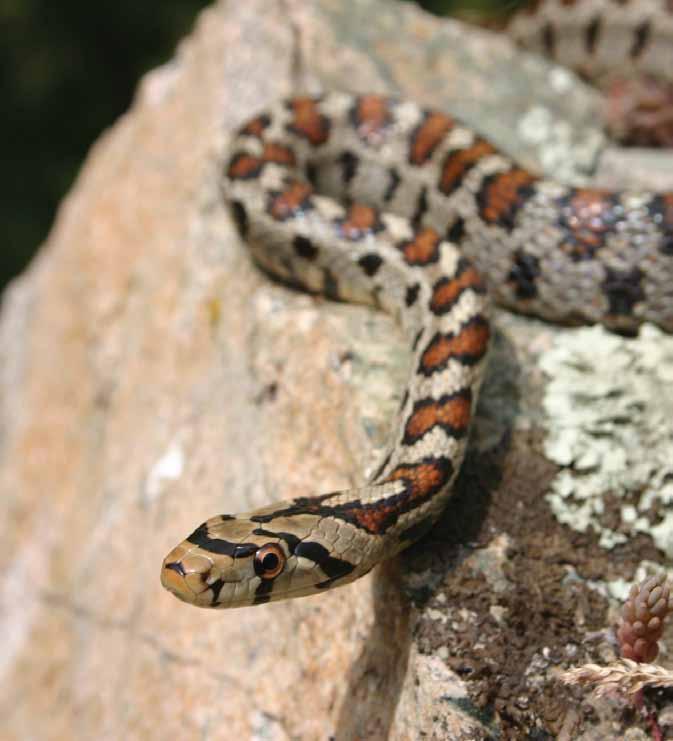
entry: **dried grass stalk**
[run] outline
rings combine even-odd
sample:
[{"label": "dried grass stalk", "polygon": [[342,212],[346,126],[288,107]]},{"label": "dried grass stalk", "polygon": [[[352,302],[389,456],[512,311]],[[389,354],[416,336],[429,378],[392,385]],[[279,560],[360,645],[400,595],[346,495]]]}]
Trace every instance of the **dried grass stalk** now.
[{"label": "dried grass stalk", "polygon": [[562,681],[568,684],[585,686],[594,685],[596,694],[600,696],[615,692],[627,695],[632,695],[647,687],[673,687],[673,672],[653,664],[638,663],[629,659],[620,659],[606,666],[588,664],[567,671],[560,676]]}]

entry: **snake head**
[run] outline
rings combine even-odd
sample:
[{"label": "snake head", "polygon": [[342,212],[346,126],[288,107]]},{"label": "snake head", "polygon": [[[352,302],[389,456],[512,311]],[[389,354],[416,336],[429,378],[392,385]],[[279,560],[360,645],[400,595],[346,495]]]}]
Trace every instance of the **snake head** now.
[{"label": "snake head", "polygon": [[221,608],[262,604],[270,601],[314,594],[327,588],[349,582],[365,573],[369,567],[359,569],[353,548],[337,557],[334,552],[334,545],[320,535],[319,518],[309,514],[289,517],[274,517],[272,523],[268,523],[269,517],[259,512],[235,516],[223,515],[212,518],[198,527],[192,534],[169,553],[163,561],[161,576],[162,585],[184,602],[202,607]]}]

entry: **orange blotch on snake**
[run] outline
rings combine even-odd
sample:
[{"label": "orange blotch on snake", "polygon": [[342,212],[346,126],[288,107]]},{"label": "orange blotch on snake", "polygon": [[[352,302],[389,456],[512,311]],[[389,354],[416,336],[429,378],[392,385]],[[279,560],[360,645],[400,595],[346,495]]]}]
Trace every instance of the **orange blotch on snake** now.
[{"label": "orange blotch on snake", "polygon": [[410,444],[419,439],[426,433],[437,425],[441,426],[454,434],[462,434],[467,430],[471,416],[471,395],[469,390],[465,393],[444,397],[438,400],[430,400],[419,402],[415,407],[405,426],[405,443]]},{"label": "orange blotch on snake", "polygon": [[591,259],[599,249],[605,246],[607,237],[614,229],[617,218],[615,212],[614,195],[604,189],[575,189],[570,197],[561,204],[561,212],[559,221],[566,231],[566,238],[560,246],[563,251],[576,260]]},{"label": "orange blotch on snake", "polygon": [[454,120],[445,114],[438,112],[426,113],[424,118],[412,135],[409,157],[410,164],[420,166],[429,160],[446,135],[454,127]]},{"label": "orange blotch on snake", "polygon": [[457,150],[448,154],[444,160],[442,167],[438,186],[441,192],[448,195],[454,191],[462,182],[465,175],[479,160],[496,152],[495,148],[488,142],[482,139],[477,139],[472,146]]},{"label": "orange blotch on snake", "polygon": [[295,154],[291,148],[275,142],[269,142],[265,144],[264,151],[262,156],[265,162],[270,162],[283,165],[294,166],[296,162]]},{"label": "orange blotch on snake", "polygon": [[389,100],[383,96],[371,94],[358,97],[352,113],[352,121],[360,138],[371,144],[375,144],[379,142],[384,131],[391,123]]},{"label": "orange blotch on snake", "polygon": [[265,129],[270,125],[270,118],[267,114],[263,114],[251,120],[240,130],[240,134],[261,138]]},{"label": "orange blotch on snake", "polygon": [[440,315],[449,311],[464,290],[471,288],[480,293],[485,292],[485,287],[477,271],[472,265],[469,265],[453,279],[443,278],[438,281],[433,288],[433,293],[430,302],[430,308],[433,313]]},{"label": "orange blotch on snake", "polygon": [[286,189],[272,198],[269,208],[269,212],[274,219],[281,221],[290,218],[298,212],[307,209],[310,205],[310,200],[313,190],[308,183],[301,181],[292,181]]},{"label": "orange blotch on snake", "polygon": [[507,172],[492,176],[487,181],[485,186],[480,194],[480,214],[487,223],[498,223],[510,226],[517,210],[521,205],[532,184],[538,179],[524,169],[516,168]]},{"label": "orange blotch on snake", "polygon": [[264,163],[262,159],[246,153],[239,153],[232,158],[227,173],[228,177],[233,180],[253,178],[258,176],[262,168]]},{"label": "orange blotch on snake", "polygon": [[436,335],[421,356],[420,370],[426,374],[443,368],[450,358],[455,357],[461,361],[469,363],[475,362],[482,358],[486,352],[490,335],[488,323],[479,317],[465,324],[457,334]]},{"label": "orange blotch on snake", "polygon": [[358,240],[369,234],[379,231],[382,227],[379,217],[378,211],[372,207],[361,203],[354,203],[349,207],[345,218],[339,221],[339,228],[340,236],[349,240]]},{"label": "orange blotch on snake", "polygon": [[329,137],[329,122],[328,118],[320,113],[316,99],[309,97],[298,97],[290,101],[290,107],[293,113],[293,119],[288,125],[288,129],[299,136],[307,140],[314,146],[318,146],[325,143]]},{"label": "orange blotch on snake", "polygon": [[356,510],[352,510],[350,514],[355,522],[361,527],[373,534],[380,533],[385,531],[391,519],[395,519],[398,512],[397,508],[393,505],[385,506],[382,504],[368,509]]},{"label": "orange blotch on snake", "polygon": [[417,232],[412,240],[406,241],[397,246],[403,252],[406,262],[411,265],[423,265],[436,262],[439,256],[439,245],[441,241],[439,234],[431,228],[423,228]]},{"label": "orange blotch on snake", "polygon": [[411,485],[410,496],[412,500],[427,498],[445,484],[450,476],[450,467],[441,466],[434,462],[426,462],[413,465],[400,465],[384,480],[390,482],[400,480],[405,480]]}]

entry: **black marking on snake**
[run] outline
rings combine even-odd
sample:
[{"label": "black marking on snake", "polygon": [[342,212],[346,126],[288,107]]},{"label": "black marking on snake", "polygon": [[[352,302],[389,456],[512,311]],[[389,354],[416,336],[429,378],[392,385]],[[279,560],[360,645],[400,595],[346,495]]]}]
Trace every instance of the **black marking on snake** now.
[{"label": "black marking on snake", "polygon": [[220,517],[221,521],[225,522],[227,521],[231,521],[237,519],[234,515],[225,514],[221,514]]},{"label": "black marking on snake", "polygon": [[339,578],[347,575],[353,571],[355,566],[347,561],[333,557],[325,547],[319,543],[307,541],[302,541],[295,549],[295,556],[306,558],[317,564],[326,575],[331,579]]},{"label": "black marking on snake", "polygon": [[383,263],[382,257],[374,253],[368,253],[359,258],[358,263],[368,277],[372,277],[376,274]]},{"label": "black marking on snake", "polygon": [[342,169],[342,177],[345,184],[349,184],[357,174],[359,161],[356,155],[349,151],[345,151],[338,157],[338,162]]},{"label": "black marking on snake", "polygon": [[239,544],[234,546],[233,555],[234,559],[242,558],[246,558],[252,556],[255,552],[258,547],[253,544]]},{"label": "black marking on snake", "polygon": [[417,204],[414,212],[410,220],[414,227],[418,227],[420,224],[423,217],[426,213],[429,207],[427,196],[427,187],[424,186],[421,190],[417,200]]},{"label": "black marking on snake", "polygon": [[247,236],[249,227],[249,221],[246,209],[241,201],[232,201],[230,206],[232,215],[240,235],[244,240]]},{"label": "black marking on snake", "polygon": [[651,35],[651,25],[649,20],[645,20],[636,27],[633,40],[633,43],[629,52],[629,56],[633,59],[639,58],[647,45]]},{"label": "black marking on snake", "polygon": [[361,122],[359,106],[360,106],[361,96],[354,97],[353,105],[349,107],[348,115],[348,119],[351,126],[355,131],[359,130]]},{"label": "black marking on snake", "polygon": [[595,16],[588,24],[585,31],[585,48],[588,54],[592,55],[595,51],[601,30],[602,20],[600,16]]},{"label": "black marking on snake", "polygon": [[392,167],[389,171],[389,181],[383,196],[383,201],[387,203],[392,200],[401,182],[401,178],[396,168]]},{"label": "black marking on snake", "polygon": [[409,398],[409,390],[407,389],[406,388],[402,396],[399,407],[400,411],[404,409],[406,405]]},{"label": "black marking on snake", "polygon": [[383,473],[391,459],[393,450],[390,450],[387,454],[371,478],[372,481],[376,481]]},{"label": "black marking on snake", "polygon": [[638,267],[628,271],[622,271],[606,268],[606,277],[601,286],[609,302],[608,314],[616,316],[628,316],[632,314],[635,304],[643,300],[645,296],[641,284],[643,273]]},{"label": "black marking on snake", "polygon": [[208,585],[209,589],[212,590],[213,594],[211,601],[212,606],[216,605],[218,601],[220,593],[225,582],[220,578]]},{"label": "black marking on snake", "polygon": [[407,287],[405,295],[405,303],[407,307],[411,307],[417,300],[419,294],[420,288],[420,283],[415,283]]},{"label": "black marking on snake", "polygon": [[555,57],[556,45],[555,31],[551,23],[546,23],[541,29],[541,41],[545,55],[552,59]]},{"label": "black marking on snake", "polygon": [[294,238],[293,243],[293,247],[296,254],[300,257],[307,260],[314,260],[318,254],[318,248],[313,244],[311,240],[306,237],[299,235]]},{"label": "black marking on snake", "polygon": [[380,285],[375,285],[369,294],[371,298],[372,304],[376,309],[382,310],[383,308],[380,297],[383,291],[383,287]]},{"label": "black marking on snake", "polygon": [[271,593],[273,589],[274,579],[262,579],[255,591],[253,602],[255,605],[267,603],[271,600]]},{"label": "black marking on snake", "polygon": [[325,268],[323,271],[323,292],[326,297],[335,300],[340,300],[338,281],[334,274],[329,269]]},{"label": "black marking on snake", "polygon": [[244,557],[254,554],[259,546],[253,543],[235,543],[223,539],[211,538],[208,534],[208,528],[207,523],[203,523],[185,540],[210,552],[228,556],[234,558]]},{"label": "black marking on snake", "polygon": [[293,500],[290,506],[282,508],[271,513],[260,515],[251,515],[250,521],[262,524],[267,524],[271,522],[279,516],[287,516],[306,513],[317,514],[316,507],[321,507],[329,510],[322,503],[339,494],[339,492],[331,492],[313,497],[299,497]]},{"label": "black marking on snake", "polygon": [[417,348],[424,331],[423,329],[420,329],[415,336],[412,342],[412,351],[416,351]]},{"label": "black marking on snake", "polygon": [[446,235],[447,242],[448,241],[459,245],[466,233],[465,226],[465,222],[463,218],[459,216],[451,225],[447,230]]},{"label": "black marking on snake", "polygon": [[182,564],[179,560],[174,562],[166,563],[165,568],[172,570],[179,574],[180,576],[185,577],[186,573]]},{"label": "black marking on snake", "polygon": [[253,531],[253,535],[257,535],[272,538],[282,539],[287,544],[290,554],[294,553],[297,546],[300,542],[300,540],[295,534],[284,532],[275,532],[262,528],[258,528]]},{"label": "black marking on snake", "polygon": [[541,273],[539,262],[539,258],[534,255],[528,254],[521,250],[516,250],[514,263],[507,277],[507,282],[513,284],[515,291],[516,297],[522,300],[529,300],[535,298],[538,294],[538,290],[535,282]]},{"label": "black marking on snake", "polygon": [[314,162],[308,162],[305,167],[305,176],[309,183],[313,186],[317,186],[319,169],[318,165]]},{"label": "black marking on snake", "polygon": [[242,127],[239,130],[239,134],[253,136],[258,139],[261,138],[259,131],[264,131],[271,123],[271,118],[268,113],[264,113],[248,122]]}]

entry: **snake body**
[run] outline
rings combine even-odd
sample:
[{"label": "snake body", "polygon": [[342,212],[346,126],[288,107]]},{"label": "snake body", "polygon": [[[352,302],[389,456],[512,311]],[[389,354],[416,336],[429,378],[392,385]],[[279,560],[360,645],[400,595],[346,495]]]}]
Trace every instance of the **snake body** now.
[{"label": "snake body", "polygon": [[[373,305],[393,314],[409,339],[413,361],[387,454],[367,487],[287,500],[245,514],[216,516],[201,525],[163,560],[162,584],[182,600],[202,607],[232,607],[312,594],[353,581],[421,537],[444,511],[463,457],[489,343],[488,296],[514,310],[563,323],[600,322],[610,328],[632,331],[647,320],[673,332],[673,193],[619,192],[567,186],[524,170],[471,129],[443,113],[384,96],[335,93],[284,100],[246,123],[234,137],[223,175],[224,193],[240,232],[261,268],[288,283],[341,300]],[[552,9],[570,4],[559,0]]]}]

